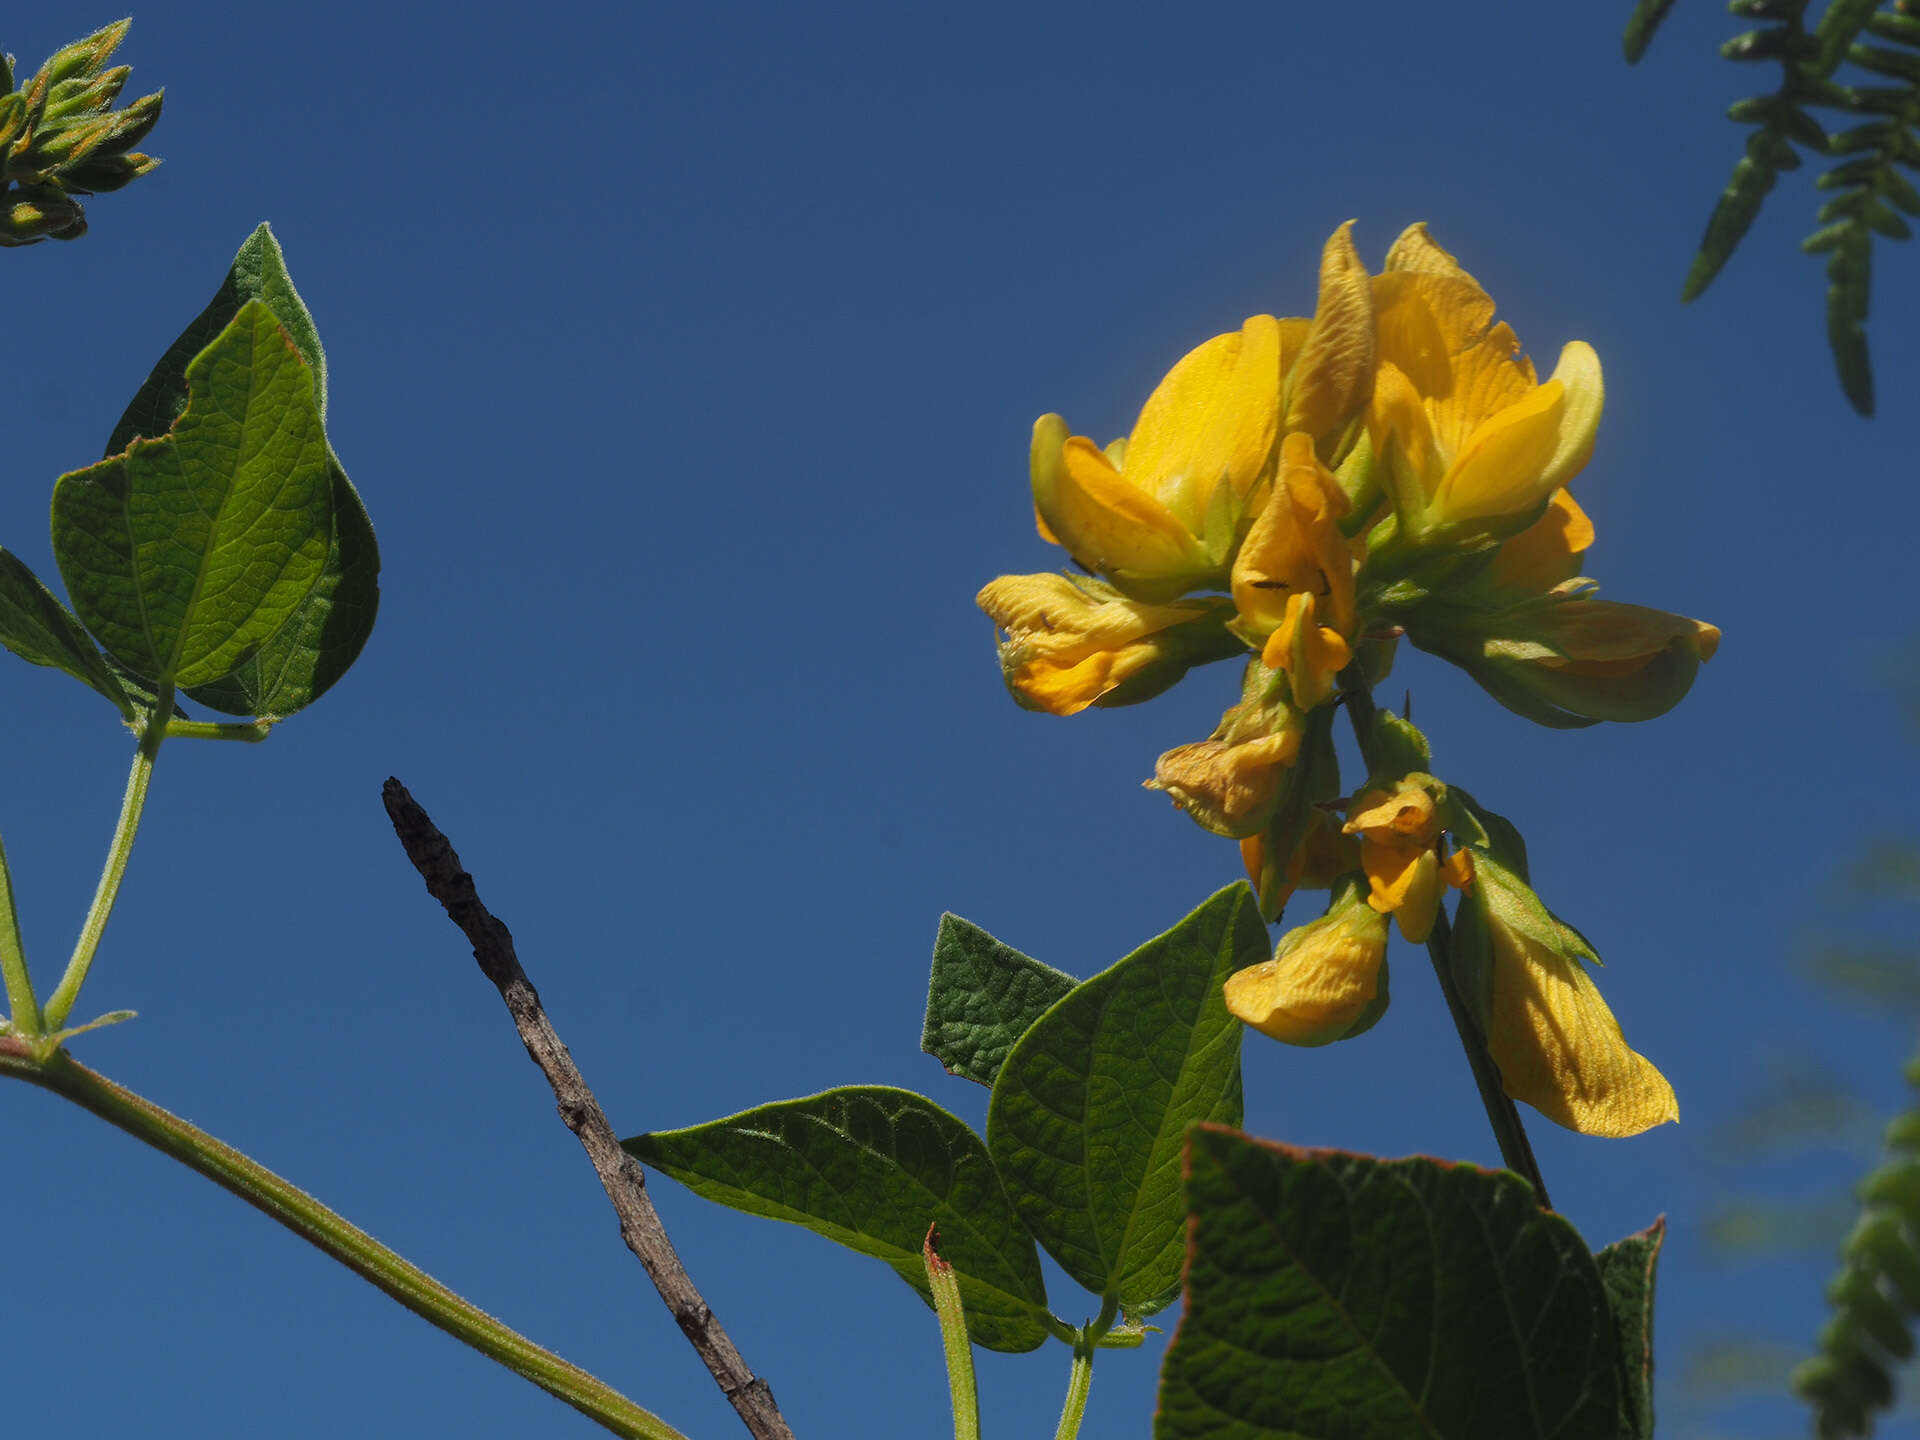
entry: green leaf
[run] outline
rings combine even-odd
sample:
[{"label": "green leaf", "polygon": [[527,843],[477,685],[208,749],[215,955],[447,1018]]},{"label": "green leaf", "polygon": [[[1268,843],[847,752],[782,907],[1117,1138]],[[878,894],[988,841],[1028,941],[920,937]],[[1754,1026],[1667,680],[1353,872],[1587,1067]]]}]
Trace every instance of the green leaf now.
[{"label": "green leaf", "polygon": [[1623,51],[1628,64],[1637,63],[1643,56],[1656,31],[1676,0],[1639,0],[1623,34]]},{"label": "green leaf", "polygon": [[255,300],[188,366],[189,404],[167,436],[134,442],[123,454],[59,478],[53,497],[53,548],[75,611],[111,656],[148,683],[190,688],[222,679],[241,665],[290,618],[319,580],[331,545],[333,524],[328,455],[308,368],[266,305]]},{"label": "green leaf", "polygon": [[1218,1126],[1192,1130],[1187,1151],[1191,1237],[1183,1319],[1164,1363],[1155,1440],[1395,1440],[1408,1435],[1444,1440],[1618,1440],[1627,1430],[1616,1333],[1598,1265],[1570,1223],[1537,1207],[1530,1187],[1513,1175],[1421,1159],[1395,1161],[1270,1145]]},{"label": "green leaf", "polygon": [[1660,1219],[1647,1229],[1605,1247],[1595,1257],[1615,1323],[1624,1383],[1621,1440],[1652,1440],[1654,1429],[1652,1373],[1653,1363],[1652,1329],[1656,1268],[1664,1239],[1665,1221]]},{"label": "green leaf", "polygon": [[[228,678],[192,688],[191,697],[226,713],[289,715],[312,703],[352,666],[371,633],[378,607],[379,552],[367,510],[329,447],[335,528],[324,572],[301,606],[257,653]],[[324,422],[327,405],[326,361],[311,315],[293,284],[272,231],[263,223],[242,245],[216,295],[166,352],[127,408],[108,443],[109,456],[123,450],[138,436],[163,434],[186,405],[186,367],[250,300],[266,302],[312,370],[316,406]]]},{"label": "green leaf", "polygon": [[61,670],[106,696],[130,720],[133,715],[133,705],[80,622],[15,555],[0,548],[0,644],[31,663]]},{"label": "green leaf", "polygon": [[883,1260],[931,1305],[922,1252],[929,1224],[938,1224],[941,1256],[958,1273],[969,1332],[985,1348],[1011,1353],[1042,1345],[1051,1328],[1037,1250],[1014,1213],[982,1142],[961,1120],[922,1096],[890,1087],[858,1086],[763,1106],[699,1126],[645,1134],[621,1142],[630,1153],[713,1201],[756,1215],[796,1223],[855,1251]]},{"label": "green leaf", "polygon": [[374,531],[365,506],[330,450],[329,470],[334,518],[332,541],[320,579],[277,632],[254,655],[224,679],[188,689],[189,696],[215,709],[233,714],[286,716],[303,709],[331,687],[354,663],[371,633],[378,607],[380,558]]},{"label": "green leaf", "polygon": [[1075,986],[1075,978],[1007,946],[976,925],[949,913],[941,917],[933,957],[921,1050],[939,1060],[949,1073],[991,1086],[1014,1042],[1051,1006]]},{"label": "green leaf", "polygon": [[1238,1124],[1242,1109],[1239,1051],[1241,1025],[1227,1012],[1221,987],[1234,971],[1267,958],[1268,940],[1250,890],[1240,883],[1218,893],[1173,928],[1067,994],[1019,1039],[995,1082],[988,1115],[988,1147],[1023,1221],[1072,1278],[1136,1318],[1162,1308],[1177,1295],[1185,1239],[1179,1173],[1183,1132],[1197,1120]]},{"label": "green leaf", "polygon": [[1829,283],[1827,309],[1829,341],[1841,387],[1852,407],[1863,417],[1871,417],[1876,405],[1865,322],[1869,307],[1871,260],[1871,237],[1865,226],[1858,226],[1829,253],[1827,269]]},{"label": "green leaf", "polygon": [[107,458],[123,452],[136,438],[166,435],[187,405],[187,370],[192,361],[227,328],[243,306],[256,299],[265,302],[311,370],[315,406],[323,423],[327,406],[326,362],[311,315],[288,274],[282,253],[269,226],[263,223],[243,242],[214,298],[174,341],[127,406],[104,451]]}]

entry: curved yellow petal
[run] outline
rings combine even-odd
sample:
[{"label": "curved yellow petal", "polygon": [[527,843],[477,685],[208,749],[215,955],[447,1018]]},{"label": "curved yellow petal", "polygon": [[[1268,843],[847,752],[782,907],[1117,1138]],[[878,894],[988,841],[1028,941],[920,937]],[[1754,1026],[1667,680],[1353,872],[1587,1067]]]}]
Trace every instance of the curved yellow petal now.
[{"label": "curved yellow petal", "polygon": [[1278,432],[1281,332],[1274,316],[1251,316],[1237,333],[1214,337],[1191,352],[1172,369],[1145,404],[1127,444],[1125,478],[1131,485],[1155,497],[1191,534],[1201,535],[1214,491],[1223,484],[1243,499],[1268,469]]},{"label": "curved yellow petal", "polygon": [[1530,1104],[1556,1123],[1586,1135],[1628,1137],[1679,1117],[1676,1096],[1658,1069],[1626,1044],[1619,1025],[1582,964],[1503,926],[1495,928],[1495,970],[1488,1044],[1509,1095]]},{"label": "curved yellow petal", "polygon": [[1564,389],[1558,381],[1549,381],[1479,424],[1454,459],[1434,496],[1430,515],[1441,524],[1519,514],[1538,504],[1553,487],[1543,486],[1542,475],[1560,447],[1565,403]]},{"label": "curved yellow petal", "polygon": [[1286,379],[1287,404],[1284,428],[1324,440],[1336,434],[1368,402],[1376,359],[1371,280],[1353,245],[1350,233],[1354,222],[1348,221],[1337,229],[1324,246],[1315,317]]},{"label": "curved yellow petal", "polygon": [[1403,516],[1417,516],[1426,509],[1445,474],[1445,464],[1437,446],[1430,419],[1413,380],[1394,363],[1384,360],[1378,366],[1368,422],[1373,452],[1382,459],[1395,510]]},{"label": "curved yellow petal", "polygon": [[1446,276],[1463,281],[1477,289],[1481,288],[1476,280],[1458,264],[1454,256],[1433,240],[1425,222],[1417,222],[1407,227],[1388,249],[1384,268],[1388,271],[1409,271]]},{"label": "curved yellow petal", "polygon": [[1205,558],[1194,538],[1157,499],[1129,484],[1091,440],[1067,434],[1065,422],[1055,414],[1036,421],[1031,457],[1033,497],[1041,525],[1080,562],[1100,572],[1166,576],[1205,568]]},{"label": "curved yellow petal", "polygon": [[1604,402],[1604,388],[1598,354],[1584,341],[1573,341],[1564,346],[1558,363],[1549,383],[1560,383],[1564,393],[1559,442],[1540,479],[1540,487],[1563,486],[1582,470],[1591,456]]}]

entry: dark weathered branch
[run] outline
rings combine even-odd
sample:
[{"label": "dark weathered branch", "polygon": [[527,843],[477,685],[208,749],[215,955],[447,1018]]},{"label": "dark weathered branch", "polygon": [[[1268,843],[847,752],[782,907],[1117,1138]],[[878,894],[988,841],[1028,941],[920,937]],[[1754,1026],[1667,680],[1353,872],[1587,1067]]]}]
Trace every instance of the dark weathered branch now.
[{"label": "dark weathered branch", "polygon": [[383,800],[400,842],[430,891],[473,945],[475,959],[502,996],[527,1051],[551,1084],[561,1119],[581,1142],[618,1216],[621,1236],[646,1270],[670,1312],[755,1440],[794,1440],[765,1380],[755,1377],[692,1282],[674,1250],[646,1190],[644,1170],[624,1149],[543,1009],[537,992],[518,961],[509,928],[487,910],[449,841],[399,781],[390,777],[383,786]]}]

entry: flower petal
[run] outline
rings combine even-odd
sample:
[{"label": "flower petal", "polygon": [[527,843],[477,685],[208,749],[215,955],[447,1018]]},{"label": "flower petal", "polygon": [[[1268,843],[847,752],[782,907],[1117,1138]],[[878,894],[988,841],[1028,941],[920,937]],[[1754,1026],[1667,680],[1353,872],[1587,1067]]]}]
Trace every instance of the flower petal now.
[{"label": "flower petal", "polygon": [[1552,380],[1480,423],[1453,460],[1433,499],[1432,516],[1442,524],[1519,515],[1537,505],[1554,487],[1543,487],[1543,475],[1560,447],[1562,422],[1566,409],[1564,387]]},{"label": "flower petal", "polygon": [[1303,431],[1321,441],[1335,436],[1369,401],[1375,365],[1375,345],[1371,281],[1351,241],[1352,220],[1339,227],[1324,246],[1315,316],[1300,351],[1287,376],[1286,432]]},{"label": "flower petal", "polygon": [[1049,414],[1035,423],[1031,459],[1033,497],[1043,530],[1059,540],[1076,560],[1119,581],[1121,576],[1178,577],[1206,569],[1206,561],[1192,535],[1154,497],[1127,483],[1101,450],[1083,437],[1070,437],[1063,419]]},{"label": "flower petal", "polygon": [[1127,483],[1157,498],[1193,535],[1201,535],[1214,490],[1224,483],[1242,500],[1268,470],[1278,433],[1281,330],[1273,316],[1251,316],[1238,333],[1214,337],[1188,354],[1169,373],[1144,405],[1125,450]]},{"label": "flower petal", "polygon": [[1485,575],[1496,589],[1514,594],[1540,595],[1578,574],[1582,556],[1594,542],[1593,523],[1565,488],[1555,491],[1544,515],[1530,527],[1503,543]]},{"label": "flower petal", "polygon": [[1618,1024],[1583,965],[1511,929],[1496,930],[1494,984],[1488,1042],[1508,1094],[1531,1105],[1554,1122],[1584,1134],[1626,1138],[1678,1117],[1677,1101],[1671,1086],[1653,1065],[1627,1045]]}]

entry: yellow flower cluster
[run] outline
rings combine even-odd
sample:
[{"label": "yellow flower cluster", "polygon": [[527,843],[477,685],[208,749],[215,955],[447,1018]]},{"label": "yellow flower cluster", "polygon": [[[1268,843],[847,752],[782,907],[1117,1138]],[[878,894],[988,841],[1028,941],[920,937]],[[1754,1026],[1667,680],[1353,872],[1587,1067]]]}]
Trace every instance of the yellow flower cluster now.
[{"label": "yellow flower cluster", "polygon": [[1181,358],[1148,399],[1130,435],[1102,446],[1050,413],[1035,423],[1029,468],[1038,531],[1085,573],[1000,577],[977,597],[1000,631],[1002,675],[1022,705],[1060,715],[1150,698],[1198,665],[1238,655],[1247,662],[1242,696],[1210,738],[1167,751],[1150,782],[1207,829],[1238,840],[1266,914],[1274,917],[1296,887],[1334,889],[1325,918],[1288,934],[1274,959],[1235,978],[1228,995],[1236,1014],[1273,1037],[1310,1045],[1359,1033],[1386,1003],[1382,967],[1389,916],[1411,942],[1426,939],[1449,884],[1480,906],[1493,984],[1476,1016],[1512,1093],[1576,1129],[1619,1135],[1672,1116],[1672,1091],[1625,1043],[1581,965],[1590,953],[1556,942],[1544,923],[1521,934],[1479,903],[1476,866],[1490,851],[1455,823],[1464,812],[1418,758],[1373,768],[1360,793],[1341,798],[1328,713],[1343,688],[1367,689],[1386,675],[1399,636],[1462,667],[1507,708],[1553,727],[1650,718],[1674,706],[1719,642],[1712,625],[1599,598],[1579,571],[1594,528],[1566,488],[1590,458],[1604,398],[1599,359],[1585,342],[1569,342],[1543,382],[1483,288],[1417,224],[1404,232],[1372,275],[1356,253],[1347,224],[1326,242],[1312,318],[1253,317]]}]

